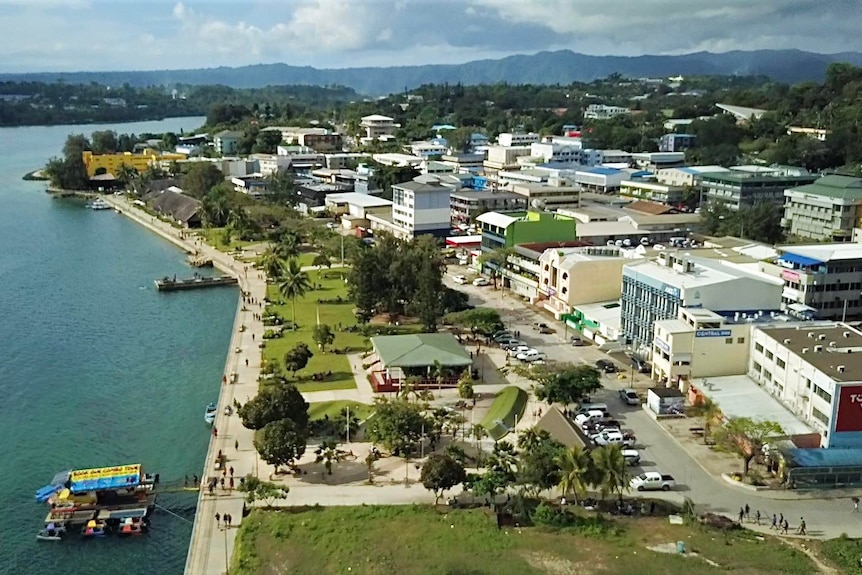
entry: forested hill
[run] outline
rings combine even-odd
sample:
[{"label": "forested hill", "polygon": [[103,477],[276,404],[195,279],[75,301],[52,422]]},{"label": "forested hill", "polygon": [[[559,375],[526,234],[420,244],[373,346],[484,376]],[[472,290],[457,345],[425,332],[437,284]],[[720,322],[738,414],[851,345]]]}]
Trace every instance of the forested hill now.
[{"label": "forested hill", "polygon": [[424,84],[460,83],[465,85],[505,83],[520,84],[567,84],[573,82],[587,82],[614,74],[630,77],[662,77],[680,75],[759,75],[783,82],[822,81],[828,64],[841,61],[862,65],[862,54],[854,52],[827,55],[793,50],[734,51],[720,54],[704,52],[683,55],[622,57],[616,56],[591,56],[564,50],[531,55],[517,55],[495,60],[480,60],[457,65],[431,65],[379,68],[320,69],[279,64],[264,64],[233,68],[225,67],[204,69],[145,71],[0,74],[0,81],[10,81],[90,83],[118,86],[126,83],[132,86],[174,85],[178,84],[211,85],[217,84],[239,88],[253,88],[274,85],[294,84],[326,86],[336,85],[350,87],[363,94],[382,95],[415,88]]}]

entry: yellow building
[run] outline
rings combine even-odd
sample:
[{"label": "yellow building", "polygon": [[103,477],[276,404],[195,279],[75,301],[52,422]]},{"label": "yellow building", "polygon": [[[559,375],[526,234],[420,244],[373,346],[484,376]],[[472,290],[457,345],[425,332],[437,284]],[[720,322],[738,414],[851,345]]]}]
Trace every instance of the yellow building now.
[{"label": "yellow building", "polygon": [[83,151],[83,161],[89,177],[107,173],[117,176],[120,169],[125,164],[140,173],[146,170],[150,164],[184,160],[188,158],[184,155],[175,153],[156,153],[151,150],[146,150],[140,154],[124,153],[102,154],[95,154],[90,151]]}]

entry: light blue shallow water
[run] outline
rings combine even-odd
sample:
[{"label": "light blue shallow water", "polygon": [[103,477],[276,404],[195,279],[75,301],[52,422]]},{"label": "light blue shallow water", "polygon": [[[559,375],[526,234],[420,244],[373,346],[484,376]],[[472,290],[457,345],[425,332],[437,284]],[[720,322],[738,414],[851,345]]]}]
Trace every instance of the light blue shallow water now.
[{"label": "light blue shallow water", "polygon": [[[166,274],[191,275],[182,252],[113,211],[90,211],[79,201],[50,199],[41,183],[21,181],[21,176],[60,151],[68,132],[90,132],[107,126],[60,126],[0,129],[0,510],[0,574],[85,573],[121,573],[182,574],[192,525],[157,509],[151,534],[141,538],[51,543],[35,541],[47,508],[34,502],[33,492],[65,469],[139,462],[166,481],[201,471],[209,432],[202,419],[204,405],[217,398],[238,294],[234,287],[160,295],[152,281]],[[108,126],[120,132],[156,132],[197,128],[203,119],[187,118],[154,122]],[[191,520],[195,503],[194,493],[163,494],[158,503]]]}]

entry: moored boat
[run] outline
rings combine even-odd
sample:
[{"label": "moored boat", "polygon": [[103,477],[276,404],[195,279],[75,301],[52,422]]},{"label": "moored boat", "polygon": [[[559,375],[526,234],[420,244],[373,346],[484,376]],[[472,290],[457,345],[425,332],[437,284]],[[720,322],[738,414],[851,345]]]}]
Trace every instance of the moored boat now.
[{"label": "moored boat", "polygon": [[67,534],[66,526],[62,523],[58,523],[50,522],[43,529],[38,532],[36,538],[41,541],[61,541]]},{"label": "moored boat", "polygon": [[105,210],[110,209],[113,207],[104,200],[100,198],[98,198],[87,204],[88,208],[95,210]]},{"label": "moored boat", "polygon": [[142,534],[148,530],[148,523],[145,518],[135,517],[127,517],[120,523],[117,535],[122,537]]},{"label": "moored boat", "polygon": [[205,423],[212,425],[214,422],[216,417],[217,411],[217,407],[215,403],[209,403],[206,408],[205,415]]},{"label": "moored boat", "polygon": [[85,538],[92,538],[105,537],[108,533],[108,526],[104,521],[96,519],[92,519],[87,522],[82,531],[82,536]]}]

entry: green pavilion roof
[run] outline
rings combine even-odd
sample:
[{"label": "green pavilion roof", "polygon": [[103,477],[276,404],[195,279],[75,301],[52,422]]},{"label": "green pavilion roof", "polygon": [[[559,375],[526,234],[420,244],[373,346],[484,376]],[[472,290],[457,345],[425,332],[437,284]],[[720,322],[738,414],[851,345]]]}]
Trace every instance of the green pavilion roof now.
[{"label": "green pavilion roof", "polygon": [[371,342],[374,350],[380,358],[385,367],[418,367],[434,365],[435,361],[444,366],[468,366],[472,364],[472,360],[463,347],[451,333],[435,333],[433,334],[418,334],[372,337]]}]

